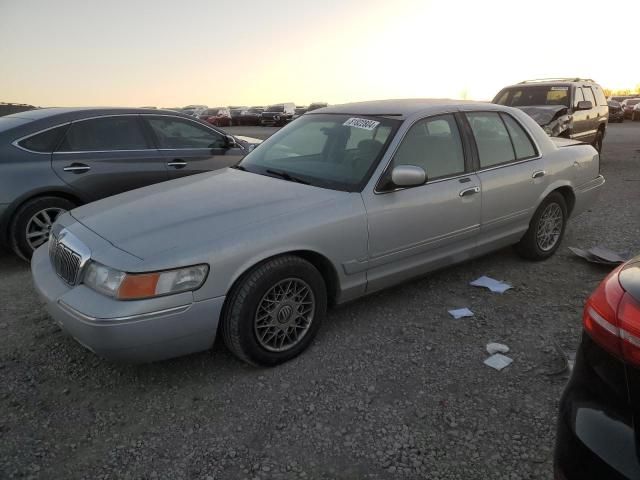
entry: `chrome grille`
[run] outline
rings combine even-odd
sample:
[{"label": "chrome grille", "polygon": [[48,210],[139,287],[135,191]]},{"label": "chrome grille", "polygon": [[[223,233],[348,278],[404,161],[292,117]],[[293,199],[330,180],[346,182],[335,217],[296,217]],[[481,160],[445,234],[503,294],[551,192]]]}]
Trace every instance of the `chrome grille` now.
[{"label": "chrome grille", "polygon": [[82,256],[77,253],[60,241],[59,239],[52,235],[49,241],[49,254],[51,262],[57,275],[70,285],[74,285],[77,283],[82,262]]}]

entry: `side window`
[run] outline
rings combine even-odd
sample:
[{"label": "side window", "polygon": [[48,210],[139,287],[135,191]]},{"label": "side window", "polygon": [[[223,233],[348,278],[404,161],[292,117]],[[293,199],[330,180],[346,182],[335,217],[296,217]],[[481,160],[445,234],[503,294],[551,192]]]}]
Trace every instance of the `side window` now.
[{"label": "side window", "polygon": [[464,173],[465,167],[464,154],[460,134],[454,116],[450,114],[423,119],[417,122],[410,128],[398,149],[393,160],[393,166],[402,165],[413,165],[422,167],[425,171],[429,180]]},{"label": "side window", "polygon": [[607,105],[607,103],[605,95],[600,86],[595,85],[592,87],[597,101],[598,105]]},{"label": "side window", "polygon": [[583,91],[584,95],[586,101],[591,101],[593,106],[596,106],[595,98],[594,97],[591,88],[587,87],[583,87]]},{"label": "side window", "polygon": [[486,168],[516,160],[511,140],[504,123],[496,112],[475,112],[466,114],[474,135],[479,154],[480,168]]},{"label": "side window", "polygon": [[581,101],[585,100],[582,90],[583,89],[579,87],[575,87],[574,104],[574,108],[577,107],[578,103]]},{"label": "side window", "polygon": [[536,150],[529,136],[518,122],[509,115],[505,114],[500,114],[506,126],[514,147],[516,155],[516,159],[519,160],[535,157],[536,155]]},{"label": "side window", "polygon": [[26,149],[37,152],[45,153],[49,153],[54,151],[68,127],[70,125],[66,124],[61,126],[50,129],[22,140],[17,144]]},{"label": "side window", "polygon": [[148,147],[137,116],[116,116],[112,117],[105,117],[88,120],[79,121],[72,123],[58,150],[65,152],[92,151],[131,150],[147,149]]},{"label": "side window", "polygon": [[190,121],[174,117],[146,117],[145,119],[151,127],[157,138],[159,148],[164,149],[176,149],[199,148],[205,149],[216,148],[223,148],[226,143],[223,136],[212,130]]}]

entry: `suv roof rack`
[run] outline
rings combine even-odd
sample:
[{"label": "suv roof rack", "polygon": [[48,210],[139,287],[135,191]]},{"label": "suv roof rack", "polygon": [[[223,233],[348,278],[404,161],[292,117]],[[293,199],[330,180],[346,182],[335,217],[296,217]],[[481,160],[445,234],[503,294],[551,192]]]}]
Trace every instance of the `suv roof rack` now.
[{"label": "suv roof rack", "polygon": [[596,82],[592,79],[588,79],[576,77],[567,77],[563,78],[546,78],[526,80],[518,83],[521,84],[534,83],[559,81],[570,82],[582,82],[580,81],[589,82]]}]

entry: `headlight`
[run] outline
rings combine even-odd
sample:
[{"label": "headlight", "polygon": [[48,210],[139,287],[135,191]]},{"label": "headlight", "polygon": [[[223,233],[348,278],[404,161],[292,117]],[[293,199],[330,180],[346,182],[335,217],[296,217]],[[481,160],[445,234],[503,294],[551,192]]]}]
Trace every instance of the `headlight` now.
[{"label": "headlight", "polygon": [[166,271],[135,274],[122,272],[95,262],[91,262],[84,275],[83,283],[89,287],[105,295],[119,299],[127,300],[147,298],[195,290],[202,286],[209,270],[208,265],[199,265]]}]

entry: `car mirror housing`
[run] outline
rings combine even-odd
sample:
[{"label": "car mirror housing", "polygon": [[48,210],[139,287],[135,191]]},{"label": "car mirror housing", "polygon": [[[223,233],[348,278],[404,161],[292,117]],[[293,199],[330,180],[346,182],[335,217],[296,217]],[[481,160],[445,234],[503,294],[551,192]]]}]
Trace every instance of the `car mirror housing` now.
[{"label": "car mirror housing", "polygon": [[419,166],[407,165],[399,165],[394,167],[391,173],[391,179],[395,187],[412,187],[422,185],[426,182],[427,178],[425,170]]},{"label": "car mirror housing", "polygon": [[593,108],[593,105],[591,101],[587,100],[582,100],[584,101],[579,101],[577,106],[577,110],[587,110]]},{"label": "car mirror housing", "polygon": [[237,143],[234,137],[230,135],[225,135],[225,146],[228,148],[233,148],[237,147]]}]

